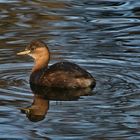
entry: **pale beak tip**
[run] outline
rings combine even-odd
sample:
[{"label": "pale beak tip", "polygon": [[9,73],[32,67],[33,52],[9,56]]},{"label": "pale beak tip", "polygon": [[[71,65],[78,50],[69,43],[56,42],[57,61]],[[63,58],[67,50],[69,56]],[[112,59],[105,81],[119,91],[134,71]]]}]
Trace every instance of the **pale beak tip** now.
[{"label": "pale beak tip", "polygon": [[19,53],[21,52],[17,53],[17,55],[22,55]]},{"label": "pale beak tip", "polygon": [[17,53],[17,55],[26,55],[30,53],[30,50],[27,50]]}]

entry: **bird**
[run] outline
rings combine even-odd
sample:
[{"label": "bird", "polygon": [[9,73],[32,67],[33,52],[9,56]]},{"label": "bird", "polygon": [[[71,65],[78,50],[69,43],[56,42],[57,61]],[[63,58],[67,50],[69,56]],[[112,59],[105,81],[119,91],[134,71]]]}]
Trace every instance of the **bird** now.
[{"label": "bird", "polygon": [[50,88],[72,89],[78,89],[89,88],[93,89],[95,87],[96,83],[96,81],[94,77],[87,71],[83,68],[76,64],[72,62],[66,61],[61,61],[51,65],[51,66],[48,65],[50,60],[50,52],[48,46],[41,40],[37,40],[39,39],[31,41],[26,47],[25,50],[18,53],[16,54],[19,55],[27,55],[31,56],[34,60],[34,65],[32,69],[29,82],[31,83],[29,84],[40,86],[44,86]]}]

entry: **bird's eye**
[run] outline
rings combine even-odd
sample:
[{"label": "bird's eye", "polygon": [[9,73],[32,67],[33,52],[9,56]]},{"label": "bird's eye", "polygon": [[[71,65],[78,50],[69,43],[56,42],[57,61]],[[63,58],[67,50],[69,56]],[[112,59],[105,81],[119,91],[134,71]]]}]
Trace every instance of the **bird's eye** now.
[{"label": "bird's eye", "polygon": [[29,49],[32,51],[34,51],[36,47],[34,46],[33,46]]}]

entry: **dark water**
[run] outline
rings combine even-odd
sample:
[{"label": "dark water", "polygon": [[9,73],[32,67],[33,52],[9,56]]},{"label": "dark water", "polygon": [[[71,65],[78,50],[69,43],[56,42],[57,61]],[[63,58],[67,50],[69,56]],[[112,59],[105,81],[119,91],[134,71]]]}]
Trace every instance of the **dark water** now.
[{"label": "dark water", "polygon": [[[0,87],[0,139],[33,140],[39,139],[40,140],[106,140],[110,139],[121,140],[140,140],[140,44],[140,0],[99,0],[83,0],[79,1],[69,0],[53,0],[49,1],[37,0],[29,1],[19,0],[0,0]],[[75,62],[88,70],[96,78],[97,82],[96,88],[92,91],[92,96],[82,96],[80,99],[72,101],[49,101],[49,109],[44,120],[36,122],[29,121],[25,114],[22,114],[19,109],[30,105],[33,101],[33,95],[28,82],[30,71],[33,65],[33,61],[28,57],[20,57],[15,54],[20,50],[23,50],[28,43],[33,39],[39,39],[45,40],[53,54],[50,64],[57,61],[66,60]]]}]

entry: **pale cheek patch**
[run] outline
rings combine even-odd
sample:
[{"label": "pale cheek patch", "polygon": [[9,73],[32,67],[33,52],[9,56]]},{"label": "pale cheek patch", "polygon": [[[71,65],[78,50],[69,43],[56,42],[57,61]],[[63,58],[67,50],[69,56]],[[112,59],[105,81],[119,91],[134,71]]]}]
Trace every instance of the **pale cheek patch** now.
[{"label": "pale cheek patch", "polygon": [[29,54],[29,56],[30,56],[35,59],[40,59],[43,55],[44,57],[44,52],[45,52],[47,51],[43,49],[45,48],[37,48],[36,50]]},{"label": "pale cheek patch", "polygon": [[34,55],[30,53],[31,54],[27,54],[30,56],[35,59],[36,59],[35,55]]}]

